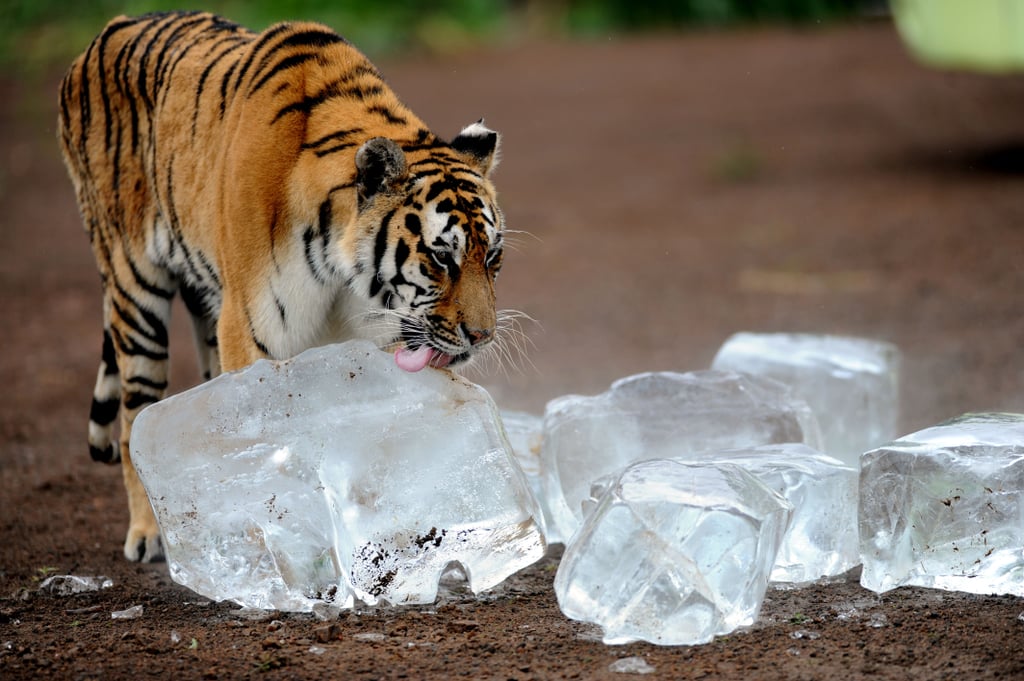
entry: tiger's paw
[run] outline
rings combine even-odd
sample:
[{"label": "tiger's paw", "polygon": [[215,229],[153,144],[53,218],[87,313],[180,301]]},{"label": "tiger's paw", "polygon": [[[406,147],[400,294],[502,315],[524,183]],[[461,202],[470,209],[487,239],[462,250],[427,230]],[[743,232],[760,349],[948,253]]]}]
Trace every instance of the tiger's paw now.
[{"label": "tiger's paw", "polygon": [[165,557],[159,529],[155,522],[150,525],[131,526],[128,531],[124,546],[124,555],[129,561],[146,563],[163,561]]}]

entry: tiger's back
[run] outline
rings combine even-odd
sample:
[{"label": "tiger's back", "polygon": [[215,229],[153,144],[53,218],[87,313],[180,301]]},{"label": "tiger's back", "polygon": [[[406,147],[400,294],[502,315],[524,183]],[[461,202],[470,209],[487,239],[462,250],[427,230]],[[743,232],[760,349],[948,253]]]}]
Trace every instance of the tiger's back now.
[{"label": "tiger's back", "polygon": [[[496,322],[493,283],[501,261],[501,215],[489,177],[497,152],[497,135],[478,122],[447,143],[432,133],[390,90],[375,67],[357,50],[327,27],[309,23],[280,23],[259,34],[207,13],[189,12],[115,18],[71,66],[60,88],[59,138],[103,283],[104,345],[90,419],[90,450],[97,461],[122,461],[132,518],[124,551],[129,558],[147,560],[160,556],[158,529],[130,462],[128,440],[135,413],[167,392],[168,328],[172,298],[180,292],[191,314],[204,377],[243,367],[260,357],[285,358],[311,346],[362,336],[399,348],[406,367],[442,366],[469,358],[493,338]],[[112,445],[113,425],[121,414],[120,446]]]}]

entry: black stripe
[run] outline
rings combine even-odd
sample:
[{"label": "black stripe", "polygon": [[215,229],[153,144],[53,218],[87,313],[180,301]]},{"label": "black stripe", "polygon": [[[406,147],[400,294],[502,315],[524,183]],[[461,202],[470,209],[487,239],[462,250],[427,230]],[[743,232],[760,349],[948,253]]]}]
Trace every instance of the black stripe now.
[{"label": "black stripe", "polygon": [[[345,41],[335,33],[325,30],[314,29],[293,33],[275,45],[268,52],[261,60],[253,75],[254,78],[266,70],[272,58],[284,49],[315,47],[315,52],[306,53],[306,59],[314,57],[325,47]],[[241,84],[251,60],[250,59],[245,68],[240,74],[236,82],[236,88]],[[264,84],[271,74],[260,79],[260,84]],[[260,87],[256,86],[249,90],[250,96]],[[282,62],[272,70],[277,71]],[[288,57],[284,61],[294,58]]]},{"label": "black stripe", "polygon": [[412,213],[408,213],[405,218],[405,226],[409,232],[415,236],[420,236],[422,233],[422,223],[418,215]]},{"label": "black stripe", "polygon": [[367,108],[367,112],[377,114],[383,117],[388,123],[399,125],[404,125],[408,123],[407,119],[395,113],[389,108],[385,106],[380,105]]},{"label": "black stripe", "polygon": [[318,213],[318,222],[317,227],[320,235],[327,236],[333,223],[333,205],[332,201],[329,197],[321,203]]},{"label": "black stripe", "polygon": [[[165,188],[167,196],[166,206],[162,206],[163,210],[167,215],[168,219],[169,227],[174,234],[179,235],[181,232],[180,223],[175,205],[174,190],[174,167],[176,159],[176,155],[171,152],[166,163],[166,184]],[[159,198],[159,191],[157,195]]]},{"label": "black stripe", "polygon": [[282,33],[291,29],[292,25],[288,23],[280,23],[270,28],[263,32],[252,46],[247,57],[238,73],[236,84],[236,90],[239,85],[251,66],[256,56],[273,38]]},{"label": "black stripe", "polygon": [[250,331],[250,337],[254,344],[261,353],[268,357],[272,357],[269,349],[260,340],[257,336],[250,312],[246,305],[242,308],[247,319]]},{"label": "black stripe", "polygon": [[159,401],[160,397],[146,393],[140,392],[130,392],[124,396],[124,405],[127,410],[136,410],[153,403]]},{"label": "black stripe", "polygon": [[174,297],[174,291],[161,288],[157,285],[150,282],[140,273],[133,259],[126,257],[129,266],[136,283],[144,290],[152,295],[168,300]]},{"label": "black stripe", "polygon": [[[133,107],[138,97],[150,112],[152,107],[145,92],[145,77],[144,62],[146,58],[146,53],[143,49],[141,56],[139,54],[142,40],[165,19],[165,15],[146,16],[148,20],[126,45],[129,49],[129,62],[134,61],[137,70],[136,77],[136,91],[132,97],[130,80],[129,79],[131,62],[127,65],[123,72],[124,85],[127,96]],[[137,139],[133,138],[133,151],[137,150]]]},{"label": "black stripe", "polygon": [[115,301],[113,305],[124,322],[143,337],[166,349],[168,344],[168,334],[166,326],[161,318],[144,307],[127,292],[119,283],[115,283],[115,287],[118,293],[125,301],[131,305],[149,328],[149,330],[144,329],[139,321],[124,308]]},{"label": "black stripe", "polygon": [[347,140],[350,136],[358,134],[363,132],[363,128],[357,126],[356,128],[346,129],[336,131],[322,137],[310,143],[303,143],[301,148],[305,150],[312,149],[323,145],[329,142]]},{"label": "black stripe", "polygon": [[[413,174],[412,177],[413,180],[418,180],[438,176],[443,176],[443,170],[439,169],[431,169],[429,170],[419,171]],[[417,164],[410,164],[410,169],[414,165],[419,165]]]},{"label": "black stripe", "polygon": [[[374,69],[361,63],[336,80],[328,84],[315,94],[288,105],[279,110],[273,119],[272,123],[289,114],[300,112],[308,115],[313,109],[330,99],[343,96],[362,96],[365,91],[361,85],[350,86],[346,85],[362,75],[370,75],[379,79],[379,73]],[[386,107],[375,107],[368,110],[380,109],[386,110]],[[391,116],[396,120],[406,120]]]},{"label": "black stripe", "polygon": [[105,376],[118,375],[118,369],[113,342],[109,330],[104,330],[101,360],[104,365],[104,372]]},{"label": "black stripe", "polygon": [[93,399],[91,404],[90,413],[90,421],[100,426],[105,426],[114,422],[118,415],[120,404],[119,396],[115,398],[104,400]]},{"label": "black stripe", "polygon": [[152,23],[144,32],[155,26],[154,34],[141,49],[141,54],[138,64],[137,85],[138,93],[149,112],[153,111],[155,104],[155,96],[151,98],[148,89],[148,65],[155,45],[164,35],[166,31],[171,30],[180,18],[180,16],[172,14]]},{"label": "black stripe", "polygon": [[287,323],[287,317],[285,305],[283,303],[276,293],[273,293],[274,301],[281,321],[282,327],[286,327]]},{"label": "black stripe", "polygon": [[[333,208],[331,199],[327,198],[321,203],[318,213],[318,220],[317,225],[308,227],[303,233],[304,250],[307,263],[314,278],[319,284],[325,284],[327,280],[325,275],[328,271],[333,273],[333,269],[330,265],[327,258],[327,251],[329,247],[331,233],[330,231],[333,220]],[[319,251],[315,252],[313,246],[313,240],[318,240],[322,243]]]},{"label": "black stripe", "polygon": [[257,92],[269,81],[278,74],[300,65],[312,59],[315,59],[317,55],[312,53],[304,53],[302,54],[292,55],[280,61],[253,86],[248,91],[246,96],[251,97]]},{"label": "black stripe", "polygon": [[317,157],[321,158],[329,154],[334,153],[357,145],[354,143],[343,143],[324,149],[319,149],[314,152]]},{"label": "black stripe", "polygon": [[[200,106],[200,102],[205,86],[207,80],[216,66],[231,53],[246,45],[249,40],[245,40],[233,44],[221,52],[209,62],[200,77],[196,90],[192,130],[193,138],[197,133],[197,123],[199,115],[202,110]],[[229,38],[225,38],[222,42],[230,42]]]},{"label": "black stripe", "polygon": [[225,114],[228,95],[227,94],[228,84],[233,74],[238,67],[239,64],[236,60],[228,69],[222,78],[220,90],[221,99],[220,103],[219,112],[220,118],[223,119]]},{"label": "black stripe", "polygon": [[185,14],[188,20],[179,22],[172,33],[165,42],[159,53],[157,62],[154,68],[154,91],[162,91],[161,105],[165,104],[169,89],[164,87],[164,83],[168,82],[176,67],[189,52],[200,43],[197,36],[189,41],[182,50],[177,50],[172,59],[170,55],[173,48],[190,33],[192,28],[209,22],[210,15],[196,12]]},{"label": "black stripe", "polygon": [[384,87],[378,84],[365,87],[359,85],[355,85],[345,89],[340,93],[350,98],[362,101],[368,98],[382,94],[384,91]]},{"label": "black stripe", "polygon": [[292,113],[301,113],[308,115],[312,109],[327,100],[338,95],[342,89],[336,84],[331,84],[315,95],[309,97],[305,97],[301,100],[288,105],[280,109],[270,123],[275,123],[280,119],[285,116]]},{"label": "black stripe", "polygon": [[322,273],[323,265],[316,261],[316,255],[313,248],[313,241],[317,239],[323,240],[323,236],[317,232],[315,228],[311,226],[306,229],[303,234],[304,252],[307,264],[313,277],[316,282],[322,285],[326,283],[326,280]]},{"label": "black stripe", "polygon": [[82,61],[81,74],[79,80],[79,118],[81,128],[79,134],[78,146],[79,156],[84,167],[84,171],[88,175],[89,163],[87,144],[91,122],[91,106],[89,92],[89,79],[88,70],[91,56],[96,45],[95,40],[89,47]]},{"label": "black stripe", "polygon": [[[211,263],[206,257],[204,253],[200,251],[196,251],[195,256],[199,261],[199,263],[206,271],[208,280],[209,279],[218,292],[221,290],[221,285],[219,275]],[[195,270],[195,266],[190,262],[190,266]]]},{"label": "black stripe", "polygon": [[[456,191],[456,188],[450,180],[446,178],[443,178],[433,183],[430,188],[425,198],[425,202],[429,203],[438,197],[442,193],[447,190]],[[442,210],[440,206],[438,206],[438,211],[447,212]]]},{"label": "black stripe", "polygon": [[[446,146],[443,142],[438,141],[424,144],[405,144],[401,145],[402,149],[407,153],[426,150],[430,151],[442,149]],[[418,162],[421,164],[427,162],[434,159],[428,159]]]},{"label": "black stripe", "polygon": [[184,283],[179,289],[182,300],[188,311],[193,317],[202,318],[206,317],[211,313],[207,306],[206,299],[208,293],[208,289],[195,287]]},{"label": "black stripe", "polygon": [[71,116],[69,106],[69,101],[71,97],[73,88],[72,83],[72,72],[69,70],[65,75],[62,81],[61,88],[60,106],[64,140],[65,144],[70,147],[68,143],[70,141],[71,127]]},{"label": "black stripe", "polygon": [[136,20],[129,20],[110,25],[102,34],[99,39],[98,73],[98,77],[105,118],[104,148],[109,148],[111,135],[114,122],[111,113],[110,97],[107,88],[108,80],[106,74],[106,47],[112,35],[123,29],[137,24]]},{"label": "black stripe", "polygon": [[396,244],[394,259],[396,270],[400,273],[402,268],[409,256],[411,251],[405,240],[400,238]]},{"label": "black stripe", "polygon": [[108,444],[104,449],[100,449],[92,445],[89,446],[90,454],[91,459],[98,462],[107,463],[114,463],[118,461],[119,457],[115,455],[114,449],[112,445]]},{"label": "black stripe", "polygon": [[381,279],[381,268],[383,260],[387,250],[387,238],[391,220],[394,215],[394,211],[391,211],[382,221],[375,238],[374,257],[374,276],[372,279],[369,294],[371,298],[376,296],[384,285]]},{"label": "black stripe", "polygon": [[139,117],[135,98],[129,90],[127,75],[129,70],[126,62],[130,57],[133,41],[128,40],[121,46],[114,60],[113,77],[123,98],[127,103],[130,116],[131,149],[133,154],[137,152],[138,146],[139,124]]},{"label": "black stripe", "polygon": [[163,361],[168,359],[168,354],[166,350],[160,351],[153,351],[141,345],[131,338],[120,333],[116,328],[112,327],[111,332],[114,338],[114,342],[121,350],[122,354],[130,356],[142,356],[154,361]]},{"label": "black stripe", "polygon": [[145,376],[137,375],[127,379],[125,383],[147,387],[153,389],[162,391],[167,389],[169,383],[165,380],[161,381],[154,380]]},{"label": "black stripe", "polygon": [[121,171],[124,164],[121,158],[123,149],[123,126],[117,125],[115,132],[115,144],[113,152],[112,163],[113,172],[112,181],[114,192],[115,205],[121,206],[120,194],[120,185]]},{"label": "black stripe", "polygon": [[287,48],[310,47],[320,49],[339,43],[346,42],[341,36],[327,29],[312,28],[314,29],[298,31],[288,36],[273,47],[264,58],[257,70],[257,74],[266,66],[273,54]]}]

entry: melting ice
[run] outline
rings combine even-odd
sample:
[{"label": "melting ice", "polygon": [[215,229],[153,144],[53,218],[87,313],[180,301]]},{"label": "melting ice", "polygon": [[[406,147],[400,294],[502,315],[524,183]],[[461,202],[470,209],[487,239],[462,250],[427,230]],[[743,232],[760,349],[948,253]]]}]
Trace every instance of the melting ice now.
[{"label": "melting ice", "polygon": [[639,374],[615,382],[606,392],[592,397],[570,395],[550,401],[545,412],[542,459],[542,488],[552,516],[549,530],[552,541],[566,541],[583,520],[581,504],[589,497],[591,483],[603,475],[615,474],[630,463],[653,458],[700,458],[721,449],[800,441],[816,448],[820,440],[816,420],[805,402],[795,397],[787,387],[769,378],[721,371],[699,371],[682,374],[667,372]]},{"label": "melting ice", "polygon": [[713,360],[712,368],[745,372],[771,377],[792,387],[796,394],[807,402],[815,414],[821,429],[822,441],[819,450],[857,467],[859,456],[865,451],[889,441],[896,436],[899,405],[898,385],[900,358],[899,350],[890,343],[871,339],[824,335],[775,333],[763,334],[745,332],[735,334],[725,342]]},{"label": "melting ice", "polygon": [[966,415],[911,434],[868,452],[862,458],[859,517],[861,555],[863,562],[861,585],[879,593],[905,584],[987,594],[996,593],[1024,596],[1024,414],[983,413]]},{"label": "melting ice", "polygon": [[668,645],[701,643],[755,621],[761,606],[770,574],[793,509],[784,498],[735,464],[682,463],[657,459],[629,465],[616,479],[567,546],[555,579],[555,590],[562,612],[572,618],[601,625],[606,643],[624,643],[639,640]]},{"label": "melting ice", "polygon": [[543,556],[545,544],[536,520],[541,514],[511,451],[495,406],[484,390],[446,371],[428,370],[412,375],[397,368],[392,357],[363,341],[314,349],[285,362],[263,361],[147,407],[137,418],[131,443],[132,457],[160,523],[172,578],[204,596],[257,608],[304,612],[326,602],[349,608],[357,602],[432,603],[441,574],[452,561],[463,565],[473,592],[485,590]]}]

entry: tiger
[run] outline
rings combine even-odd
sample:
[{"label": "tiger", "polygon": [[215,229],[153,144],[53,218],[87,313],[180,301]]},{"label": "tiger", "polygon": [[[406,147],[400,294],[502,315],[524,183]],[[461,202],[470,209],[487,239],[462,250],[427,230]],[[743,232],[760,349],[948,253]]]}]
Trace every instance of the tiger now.
[{"label": "tiger", "polygon": [[179,294],[191,319],[202,379],[241,369],[259,359],[287,359],[309,348],[356,338],[373,340],[406,371],[459,366],[475,358],[494,341],[497,324],[495,281],[502,265],[504,222],[491,177],[499,156],[500,136],[479,119],[446,143],[401,102],[368,57],[329,27],[313,22],[282,22],[257,33],[211,13],[190,11],[114,17],[69,68],[60,86],[57,136],[100,275],[104,338],[89,419],[88,445],[93,460],[121,464],[130,513],[123,554],[130,561],[148,562],[165,559],[158,524],[133,466],[129,446],[133,421],[141,409],[165,397],[168,389],[168,327],[173,299]]}]

